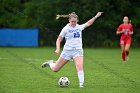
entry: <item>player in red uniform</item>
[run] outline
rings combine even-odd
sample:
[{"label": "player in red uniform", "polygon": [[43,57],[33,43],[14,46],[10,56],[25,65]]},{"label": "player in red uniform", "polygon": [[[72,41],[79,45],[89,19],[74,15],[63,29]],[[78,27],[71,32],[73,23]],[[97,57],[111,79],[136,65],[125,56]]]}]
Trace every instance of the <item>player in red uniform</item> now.
[{"label": "player in red uniform", "polygon": [[122,49],[122,58],[125,63],[128,59],[129,51],[129,50],[131,43],[131,36],[133,33],[133,27],[131,23],[130,24],[129,19],[126,15],[123,19],[123,23],[118,27],[116,34],[119,35],[117,34],[122,34],[120,40],[120,45]]}]

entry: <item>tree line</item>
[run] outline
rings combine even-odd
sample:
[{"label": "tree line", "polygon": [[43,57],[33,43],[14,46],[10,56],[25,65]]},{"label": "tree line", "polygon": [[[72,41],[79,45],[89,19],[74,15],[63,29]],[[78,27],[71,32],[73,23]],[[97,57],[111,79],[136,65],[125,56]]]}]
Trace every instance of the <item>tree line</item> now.
[{"label": "tree line", "polygon": [[132,36],[133,40],[133,46],[140,46],[140,16],[140,1],[138,0],[86,0],[0,0],[0,28],[38,28],[40,32],[39,35],[39,42],[40,46],[53,46],[55,45],[55,41],[61,30],[68,22],[68,19],[62,19],[56,20],[55,18],[57,14],[67,14],[72,12],[76,12],[76,13],[79,17],[79,24],[85,23],[85,22],[91,18],[99,11],[103,11],[104,13],[92,26],[88,28],[83,31],[83,40],[84,46],[89,47],[115,47],[119,46],[119,36],[116,36],[116,32],[117,28],[122,22],[124,16],[128,16],[130,19],[134,27],[134,33],[136,33]]}]

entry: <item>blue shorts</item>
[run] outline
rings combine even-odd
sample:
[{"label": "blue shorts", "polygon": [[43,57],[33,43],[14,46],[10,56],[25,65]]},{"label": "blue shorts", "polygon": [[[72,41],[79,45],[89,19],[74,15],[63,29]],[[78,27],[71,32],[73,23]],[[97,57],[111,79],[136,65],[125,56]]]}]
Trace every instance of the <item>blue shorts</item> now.
[{"label": "blue shorts", "polygon": [[83,56],[83,49],[75,49],[71,50],[63,50],[60,56],[61,57],[64,59],[68,60],[76,58],[78,56]]}]

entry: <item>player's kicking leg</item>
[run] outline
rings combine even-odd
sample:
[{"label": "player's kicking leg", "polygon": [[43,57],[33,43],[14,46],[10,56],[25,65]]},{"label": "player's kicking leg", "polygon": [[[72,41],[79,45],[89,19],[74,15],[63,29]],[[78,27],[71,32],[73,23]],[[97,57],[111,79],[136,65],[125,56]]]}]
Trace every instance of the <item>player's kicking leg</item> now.
[{"label": "player's kicking leg", "polygon": [[55,63],[53,60],[48,61],[43,63],[42,66],[43,68],[49,66],[52,70],[52,71],[56,72],[60,70],[67,62],[68,61],[60,57],[59,58]]},{"label": "player's kicking leg", "polygon": [[45,62],[41,65],[42,67],[43,68],[49,66],[50,63],[54,63],[54,61],[52,60],[48,60],[50,61]]}]

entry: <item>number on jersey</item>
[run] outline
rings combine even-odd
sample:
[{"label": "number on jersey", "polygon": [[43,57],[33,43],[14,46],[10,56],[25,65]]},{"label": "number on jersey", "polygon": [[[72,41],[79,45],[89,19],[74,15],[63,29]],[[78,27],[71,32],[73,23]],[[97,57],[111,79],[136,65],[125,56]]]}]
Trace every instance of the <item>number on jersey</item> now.
[{"label": "number on jersey", "polygon": [[77,33],[74,33],[74,38],[79,38],[80,37],[80,33],[79,32],[75,32]]}]

